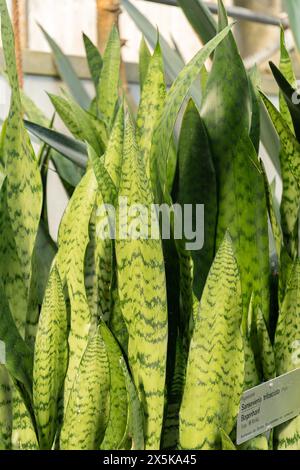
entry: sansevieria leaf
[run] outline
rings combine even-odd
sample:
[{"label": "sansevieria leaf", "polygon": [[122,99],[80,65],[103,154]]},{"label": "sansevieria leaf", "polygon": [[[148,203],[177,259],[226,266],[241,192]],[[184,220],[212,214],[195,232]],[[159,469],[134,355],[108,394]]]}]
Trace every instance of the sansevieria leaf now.
[{"label": "sansevieria leaf", "polygon": [[149,65],[151,58],[151,53],[148,47],[144,37],[143,37],[140,44],[139,55],[139,79],[141,90],[143,89],[144,84],[147,74]]},{"label": "sansevieria leaf", "polygon": [[[145,437],[147,449],[159,449],[161,436],[164,405],[164,394],[166,363],[167,339],[167,306],[164,262],[161,241],[150,237],[150,221],[146,217],[139,218],[139,227],[140,235],[136,236],[132,231],[135,227],[136,221],[134,213],[130,216],[126,225],[124,217],[124,203],[130,207],[135,204],[143,205],[151,217],[150,210],[154,201],[150,186],[145,174],[145,168],[135,140],[134,130],[130,119],[127,115],[125,133],[123,165],[119,195],[122,199],[119,204],[117,211],[117,227],[121,227],[121,233],[117,229],[116,251],[119,295],[121,308],[127,327],[129,335],[128,355],[133,376],[144,411],[145,421]],[[127,235],[123,236],[124,229]]]},{"label": "sansevieria leaf", "polygon": [[101,55],[98,49],[89,38],[86,34],[83,33],[83,39],[87,57],[88,63],[92,78],[93,81],[96,89],[97,90],[101,73],[103,62]]},{"label": "sansevieria leaf", "polygon": [[98,86],[98,109],[101,115],[103,115],[109,128],[111,126],[119,94],[119,78],[121,58],[120,53],[120,41],[117,29],[113,26],[103,57],[103,65]]},{"label": "sansevieria leaf", "polygon": [[234,428],[235,420],[239,410],[240,399],[244,385],[244,358],[243,341],[240,328],[242,319],[242,300],[240,279],[237,265],[230,236],[226,234],[225,239],[222,243],[208,277],[201,301],[190,348],[183,399],[180,412],[180,446],[184,449],[205,449],[215,450],[221,448],[221,427],[228,436]]},{"label": "sansevieria leaf", "polygon": [[150,156],[153,133],[157,121],[160,117],[163,107],[166,95],[166,87],[165,82],[162,56],[159,44],[157,44],[153,56],[151,57],[145,78],[137,117],[137,140],[143,158],[147,173],[148,179],[150,176]]},{"label": "sansevieria leaf", "polygon": [[10,384],[12,395],[12,424],[11,447],[12,450],[21,450],[30,451],[39,449],[38,441],[34,427],[33,421],[30,413],[26,405],[18,388],[11,378]]},{"label": "sansevieria leaf", "polygon": [[167,95],[163,112],[157,123],[153,140],[151,155],[151,175],[153,186],[155,189],[155,196],[159,203],[162,199],[162,195],[166,194],[167,177],[168,159],[172,135],[179,111],[192,85],[208,57],[226,36],[232,27],[228,26],[222,31],[196,54],[189,64],[184,67],[177,77]]},{"label": "sansevieria leaf", "polygon": [[95,450],[99,449],[106,428],[108,411],[110,379],[109,372],[109,364],[105,344],[98,328],[89,341],[79,366],[75,381],[71,392],[69,401],[66,407],[64,419],[60,439],[60,448],[63,450]]},{"label": "sansevieria leaf", "polygon": [[[65,405],[67,406],[70,392],[72,388],[82,356],[86,348],[90,332],[96,320],[92,315],[89,306],[85,288],[84,263],[86,251],[89,240],[89,224],[93,209],[95,204],[97,191],[97,184],[95,176],[91,168],[83,178],[74,193],[68,206],[61,224],[59,234],[59,248],[56,261],[60,277],[63,285],[67,285],[70,298],[71,310],[69,345],[69,361],[67,374],[64,389],[64,395]],[[78,223],[78,214],[80,214],[80,223]]]},{"label": "sansevieria leaf", "polygon": [[0,364],[0,450],[10,450],[11,448],[12,419],[12,396],[9,376],[7,370],[5,366]]},{"label": "sansevieria leaf", "polygon": [[[42,199],[42,192],[40,175],[36,159],[27,133],[24,127],[22,118],[23,111],[19,89],[18,79],[15,55],[13,31],[5,0],[1,0],[0,4],[2,37],[5,60],[9,81],[12,91],[10,111],[6,129],[6,135],[4,145],[4,159],[6,164],[7,186],[7,206],[13,235],[16,245],[16,251],[20,261],[21,271],[13,274],[21,278],[26,290],[27,299],[29,294],[31,275],[31,260],[40,218]],[[26,321],[27,311],[23,310],[23,316],[20,320],[22,324],[18,325],[23,335]]]},{"label": "sansevieria leaf", "polygon": [[[281,307],[277,326],[274,346],[275,350],[276,367],[277,375],[281,375],[289,372],[299,367],[299,349],[300,327],[300,316],[299,311],[300,299],[300,264],[298,259],[293,264],[291,276],[287,286],[283,303]],[[281,450],[300,450],[300,417],[298,417],[276,428],[275,433],[275,441],[276,449]]]},{"label": "sansevieria leaf", "polygon": [[39,442],[42,449],[51,449],[57,429],[57,412],[59,397],[62,392],[63,384],[67,368],[68,352],[68,342],[67,313],[64,297],[63,288],[56,266],[54,264],[49,280],[40,317],[35,347],[33,378],[33,400],[35,413],[39,434]]},{"label": "sansevieria leaf", "polygon": [[[267,322],[269,315],[269,279],[268,232],[266,202],[263,176],[259,166],[257,155],[249,135],[251,111],[251,99],[247,74],[240,56],[232,32],[224,40],[215,50],[213,66],[208,81],[202,107],[201,114],[208,133],[211,146],[216,173],[218,200],[218,214],[216,243],[218,248],[224,237],[225,233],[229,229],[235,249],[238,265],[240,269],[244,312],[247,312],[251,295],[254,291],[255,302],[260,305]],[[219,0],[219,29],[223,29],[228,23],[226,12],[223,3]]]},{"label": "sansevieria leaf", "polygon": [[110,391],[109,418],[103,441],[101,445],[101,450],[110,450],[119,449],[123,441],[126,431],[128,411],[128,400],[126,384],[126,380],[121,363],[123,356],[117,342],[105,324],[101,324],[100,327],[101,334],[105,344],[109,363],[110,381]]},{"label": "sansevieria leaf", "polygon": [[[289,53],[286,47],[285,40],[285,34],[283,29],[281,29],[280,41],[281,45],[280,63],[279,68],[282,74],[291,86],[296,90],[297,82],[293,67],[292,61]],[[294,132],[294,127],[290,112],[283,93],[280,90],[280,112],[286,122],[289,126],[292,132]]]}]

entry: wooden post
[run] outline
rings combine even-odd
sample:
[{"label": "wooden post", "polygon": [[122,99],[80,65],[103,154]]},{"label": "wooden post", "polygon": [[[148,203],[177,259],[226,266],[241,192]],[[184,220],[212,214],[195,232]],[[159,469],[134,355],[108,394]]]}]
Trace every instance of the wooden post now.
[{"label": "wooden post", "polygon": [[118,21],[120,12],[121,14],[120,4],[120,0],[97,0],[97,19],[98,41],[98,46],[101,53],[103,53],[110,33],[113,25],[115,24],[118,28]]},{"label": "wooden post", "polygon": [[23,88],[24,81],[23,76],[22,53],[21,30],[20,13],[19,4],[19,0],[12,0],[12,19],[15,38],[15,47],[16,57],[17,69],[20,87]]}]

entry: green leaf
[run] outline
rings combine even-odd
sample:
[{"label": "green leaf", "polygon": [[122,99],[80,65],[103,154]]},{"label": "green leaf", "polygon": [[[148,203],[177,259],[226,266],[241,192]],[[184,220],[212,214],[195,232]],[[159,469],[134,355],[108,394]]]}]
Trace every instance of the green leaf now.
[{"label": "green leaf", "polygon": [[[291,86],[295,89],[297,88],[297,82],[293,67],[292,61],[288,51],[285,44],[285,34],[283,29],[281,29],[281,34],[280,38],[281,46],[280,63],[279,67],[280,71],[285,78]],[[294,128],[289,109],[284,96],[280,90],[280,112],[284,119],[288,124],[292,132],[294,132]]]},{"label": "green leaf", "polygon": [[286,245],[289,252],[293,258],[297,252],[297,241],[298,237],[297,228],[297,222],[299,214],[299,208],[300,194],[299,190],[300,186],[300,145],[286,122],[278,111],[268,98],[261,93],[262,100],[273,122],[279,136],[282,148],[280,153],[282,177],[283,181],[283,193],[281,209],[282,226]]},{"label": "green leaf", "polygon": [[261,116],[260,111],[260,99],[258,89],[259,74],[258,70],[255,66],[249,73],[248,78],[249,76],[249,83],[251,95],[251,102],[252,100],[251,107],[252,107],[251,114],[251,126],[249,135],[255,149],[257,153],[259,153],[260,141]]},{"label": "green leaf", "polygon": [[129,373],[124,359],[122,358],[120,362],[122,367],[125,378],[128,397],[128,402],[129,406],[128,410],[127,433],[131,440],[131,450],[144,450],[144,426],[143,411],[142,406],[139,400],[137,392]]},{"label": "green leaf", "polygon": [[198,35],[200,39],[204,44],[210,41],[217,33],[217,25],[213,16],[210,12],[206,5],[200,0],[179,0],[177,2],[182,9],[192,27]]},{"label": "green leaf", "polygon": [[105,324],[100,324],[100,331],[106,347],[108,357],[110,372],[110,405],[109,418],[103,441],[101,445],[101,450],[112,450],[119,449],[124,439],[126,431],[128,411],[128,398],[127,394],[126,381],[121,363],[122,357],[123,357],[119,346]]},{"label": "green leaf", "polygon": [[80,80],[77,76],[70,61],[67,56],[63,53],[61,49],[58,45],[49,34],[45,31],[41,25],[39,25],[52,51],[58,71],[60,75],[63,80],[67,85],[72,95],[81,107],[87,110],[89,108],[91,100],[83,85]]},{"label": "green leaf", "polygon": [[124,106],[122,105],[119,109],[111,132],[106,151],[104,158],[106,168],[117,190],[119,190],[121,174],[122,170],[123,150],[124,126]]},{"label": "green leaf", "polygon": [[87,150],[85,145],[78,141],[63,134],[59,133],[55,131],[38,125],[28,121],[25,121],[25,125],[28,131],[33,134],[52,148],[69,160],[79,166],[80,168],[85,169],[87,165]]},{"label": "green leaf", "polygon": [[88,152],[90,160],[92,164],[97,181],[100,192],[103,198],[105,204],[110,204],[115,205],[117,196],[117,191],[115,186],[105,166],[103,159],[98,156],[95,152],[92,147],[88,146]]},{"label": "green leaf", "polygon": [[120,41],[118,32],[116,27],[114,26],[110,35],[103,58],[103,65],[98,86],[98,110],[104,117],[109,129],[111,126],[119,94],[119,79],[121,59]]},{"label": "green leaf", "polygon": [[[299,357],[298,353],[299,349],[300,325],[299,307],[300,297],[300,264],[298,259],[293,264],[290,280],[287,285],[286,291],[283,303],[281,307],[276,331],[274,348],[275,352],[277,375],[281,375],[289,372],[295,369],[299,363]],[[279,450],[300,450],[300,417],[298,417],[276,428],[275,435],[276,448]]]},{"label": "green leaf", "polygon": [[32,390],[33,353],[22,338],[14,322],[6,299],[1,280],[0,285],[0,340],[5,343],[6,353],[6,366],[12,377],[23,384],[29,396],[31,396]]},{"label": "green leaf", "polygon": [[[156,46],[157,42],[157,30],[141,12],[128,0],[122,0],[122,4],[132,19],[148,41],[153,50]],[[175,51],[171,48],[166,40],[160,35],[159,40],[162,50],[163,56],[165,61],[166,71],[169,77],[174,80],[183,68],[185,64]],[[200,93],[199,91],[195,93],[196,101],[199,102],[200,98]]]},{"label": "green leaf", "polygon": [[284,0],[284,7],[286,12],[288,13],[289,17],[290,24],[294,35],[295,40],[298,50],[300,50],[300,37],[299,28],[300,18],[300,14],[297,2],[289,0]]},{"label": "green leaf", "polygon": [[[70,393],[75,380],[79,364],[86,348],[91,328],[97,319],[93,318],[89,308],[85,287],[84,264],[86,251],[89,241],[89,225],[96,199],[97,191],[97,183],[93,171],[89,169],[74,192],[74,193],[67,208],[60,226],[58,244],[59,248],[56,260],[57,267],[59,272],[62,283],[67,285],[70,299],[71,315],[70,324],[69,347],[69,363],[64,390],[64,401],[67,406]],[[78,217],[80,213],[80,223],[78,223]]]},{"label": "green leaf", "polygon": [[[251,113],[251,99],[247,74],[240,56],[232,32],[220,44],[215,51],[213,66],[208,81],[202,107],[201,115],[207,130],[212,152],[217,178],[218,208],[218,215],[216,245],[219,247],[227,230],[231,233],[241,275],[244,313],[248,311],[249,301],[254,290],[255,302],[259,304],[267,322],[269,315],[269,249],[267,211],[263,177],[255,150],[249,136]],[[223,4],[219,1],[219,30],[227,25],[227,16]]]},{"label": "green leaf", "polygon": [[51,450],[57,429],[57,422],[58,402],[62,389],[67,368],[68,354],[68,337],[67,312],[64,298],[63,287],[57,269],[54,264],[46,290],[38,327],[35,346],[33,377],[33,398],[34,408],[39,434],[39,441],[41,448]]},{"label": "green leaf", "polygon": [[[199,51],[189,64],[185,66],[176,79],[168,93],[163,112],[157,123],[153,140],[151,160],[152,171],[153,187],[156,188],[155,192],[156,199],[161,199],[160,191],[164,195],[166,191],[167,178],[168,158],[172,135],[179,111],[192,85],[205,62],[211,53],[226,36],[230,32],[230,27],[227,27],[205,46]],[[156,186],[160,183],[161,187]]]},{"label": "green leaf", "polygon": [[60,439],[60,446],[61,450],[98,450],[102,441],[107,424],[107,419],[109,399],[110,378],[109,373],[109,364],[105,344],[98,328],[95,333],[88,343],[81,361],[79,367],[66,409]]},{"label": "green leaf", "polygon": [[228,435],[225,432],[221,427],[220,432],[221,438],[222,450],[227,451],[225,450],[230,451],[237,450],[235,446]]},{"label": "green leaf", "polygon": [[[7,205],[13,237],[15,242],[17,255],[20,261],[20,270],[19,275],[24,285],[27,299],[28,301],[31,278],[31,261],[41,213],[42,203],[42,190],[40,174],[35,155],[27,133],[24,127],[22,116],[23,110],[21,101],[14,48],[14,36],[11,22],[5,0],[1,0],[0,3],[2,39],[6,66],[12,93],[9,117],[7,123],[4,147],[4,159],[6,163],[7,199]],[[25,323],[27,312],[25,308],[21,322]]]},{"label": "green leaf", "polygon": [[258,308],[256,312],[256,319],[257,337],[261,358],[262,368],[264,376],[264,380],[267,381],[272,379],[276,377],[276,372],[274,351],[271,342],[269,334],[264,318],[260,309]]},{"label": "green leaf", "polygon": [[86,34],[83,33],[83,38],[88,64],[92,79],[94,83],[97,92],[97,90],[101,73],[103,64],[103,61],[100,53],[98,49],[89,38]]},{"label": "green leaf", "polygon": [[210,272],[203,294],[190,348],[188,361],[184,394],[180,412],[180,445],[182,449],[216,450],[221,448],[220,428],[229,436],[234,427],[239,408],[244,385],[244,358],[243,341],[240,328],[242,317],[242,297],[239,273],[230,236],[226,234]]},{"label": "green leaf", "polygon": [[22,90],[20,90],[22,105],[25,113],[28,119],[29,120],[34,122],[39,125],[44,127],[48,127],[50,123],[50,119],[48,119],[45,115],[29,96]]},{"label": "green leaf", "polygon": [[[129,234],[125,238],[117,229],[116,250],[119,295],[122,312],[125,320],[129,335],[128,356],[134,380],[144,412],[146,449],[160,449],[160,444],[164,407],[164,392],[166,365],[167,337],[167,305],[164,261],[161,241],[154,238],[149,238],[149,221],[144,218],[142,223],[138,223],[139,227],[135,227],[137,217],[132,214],[128,219]],[[124,197],[130,207],[135,204],[143,205],[149,212],[154,201],[141,156],[136,145],[133,127],[128,115],[126,119],[122,175],[119,193],[122,197],[117,209],[117,227],[124,223]],[[140,236],[135,236],[132,232],[135,228],[141,231]],[[148,239],[144,236],[148,230]]]},{"label": "green leaf", "polygon": [[68,190],[69,195],[72,196],[74,188],[78,185],[82,178],[84,174],[84,170],[80,167],[60,154],[54,151],[52,151],[51,155],[51,159],[58,174],[60,178],[63,182],[65,186],[71,187],[72,191]]},{"label": "green leaf", "polygon": [[87,141],[95,150],[98,154],[103,154],[105,149],[105,145],[107,141],[107,136],[104,124],[92,115],[84,110],[68,96],[65,98],[49,94],[50,99],[55,109],[67,127],[73,135],[76,138],[83,141]]},{"label": "green leaf", "polygon": [[38,442],[33,423],[32,418],[28,409],[18,388],[11,378],[12,406],[12,425],[11,446],[11,450],[21,450],[26,451],[39,450]]},{"label": "green leaf", "polygon": [[11,450],[11,444],[12,422],[12,396],[9,376],[7,371],[4,365],[0,365],[0,450]]},{"label": "green leaf", "polygon": [[195,105],[191,99],[184,114],[178,148],[179,177],[177,202],[184,208],[184,204],[191,204],[193,212],[193,226],[195,228],[197,204],[203,204],[205,213],[204,228],[204,234],[205,246],[200,250],[190,252],[194,262],[194,281],[193,285],[196,296],[200,299],[206,280],[209,271],[215,255],[215,240],[217,216],[217,198],[216,177],[212,159],[211,151],[205,128]]},{"label": "green leaf", "polygon": [[159,44],[157,44],[153,56],[150,58],[146,76],[145,76],[140,103],[136,122],[137,128],[137,141],[142,155],[148,178],[150,177],[150,157],[153,134],[157,121],[160,117],[162,112],[166,95],[166,89],[163,65],[163,61]]},{"label": "green leaf", "polygon": [[144,37],[143,37],[140,44],[139,55],[139,79],[141,91],[142,91],[144,84],[145,81],[147,76],[149,64],[151,59],[151,53],[148,47]]},{"label": "green leaf", "polygon": [[[298,141],[300,140],[300,106],[295,101],[295,97],[298,101],[298,93],[296,89],[291,85],[278,68],[270,61],[270,67],[272,71],[274,77],[278,85],[285,100],[293,122],[293,127],[291,130],[294,134],[294,130]],[[286,124],[290,127],[290,120],[287,120]]]}]

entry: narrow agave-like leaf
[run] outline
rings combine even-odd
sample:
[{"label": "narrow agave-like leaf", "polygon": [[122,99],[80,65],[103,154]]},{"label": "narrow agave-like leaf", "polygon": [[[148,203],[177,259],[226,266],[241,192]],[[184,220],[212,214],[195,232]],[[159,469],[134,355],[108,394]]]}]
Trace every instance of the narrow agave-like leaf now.
[{"label": "narrow agave-like leaf", "polygon": [[157,44],[154,53],[149,62],[147,73],[144,80],[141,98],[137,118],[137,140],[144,162],[148,178],[150,178],[150,156],[153,134],[157,121],[160,117],[163,107],[166,95],[166,88],[164,75],[163,62],[160,46]]},{"label": "narrow agave-like leaf", "polygon": [[217,32],[217,25],[213,16],[207,7],[202,0],[178,0],[178,4],[179,4],[191,25],[203,43],[205,44],[215,36]]},{"label": "narrow agave-like leaf", "polygon": [[143,37],[140,44],[139,55],[139,77],[140,87],[142,91],[145,82],[151,57],[151,53],[146,42],[144,37]]},{"label": "narrow agave-like leaf", "polygon": [[226,432],[221,428],[220,430],[221,442],[221,449],[225,451],[232,451],[237,450],[235,446],[230,438]]},{"label": "narrow agave-like leaf", "polygon": [[108,357],[110,374],[110,406],[108,423],[103,441],[101,445],[101,450],[110,450],[119,449],[124,439],[126,431],[128,411],[128,399],[126,385],[126,381],[121,363],[122,357],[123,357],[119,346],[106,325],[102,323],[100,327],[101,334],[105,343]]},{"label": "narrow agave-like leaf", "polygon": [[296,180],[298,185],[300,185],[300,161],[299,157],[300,151],[300,145],[291,131],[288,125],[284,120],[280,113],[268,98],[262,93],[260,93],[263,101],[275,127],[278,134],[281,142],[282,148],[285,152],[292,172]]},{"label": "narrow agave-like leaf", "polygon": [[[277,67],[274,63],[270,62],[270,66],[274,77],[286,102],[289,111],[291,116],[294,130],[292,128],[291,131],[295,132],[298,142],[300,139],[300,106],[295,101],[295,96],[298,97],[297,90],[289,82]],[[290,128],[290,120],[288,120],[287,124]]]},{"label": "narrow agave-like leaf", "polygon": [[100,53],[99,50],[89,38],[86,34],[83,33],[83,38],[88,64],[92,79],[94,83],[97,92],[100,77],[103,65],[103,61]]},{"label": "narrow agave-like leaf", "polygon": [[[7,206],[13,235],[16,245],[16,251],[20,261],[21,270],[18,274],[25,286],[27,297],[29,296],[31,273],[31,260],[40,218],[42,202],[42,191],[40,175],[35,155],[30,142],[29,137],[24,128],[22,117],[23,110],[20,96],[16,63],[14,47],[14,38],[12,26],[5,0],[1,0],[0,4],[2,40],[8,76],[12,92],[10,111],[7,123],[4,147],[7,179]],[[25,325],[27,311],[23,310],[23,322]]]},{"label": "narrow agave-like leaf", "polygon": [[[275,339],[274,350],[275,348],[276,370],[278,375],[284,374],[293,370],[297,367],[297,362],[299,359],[297,353],[297,348],[299,343],[300,327],[299,304],[300,306],[300,264],[298,259],[293,263],[291,276],[287,286],[283,303],[280,310]],[[298,417],[280,426],[275,431],[275,443],[278,450],[300,450],[300,417]]]},{"label": "narrow agave-like leaf", "polygon": [[[279,67],[280,71],[285,78],[291,86],[295,89],[297,88],[297,82],[293,67],[292,61],[289,53],[286,47],[285,40],[285,34],[283,29],[281,29],[280,41],[281,45],[280,63]],[[294,132],[294,127],[290,112],[283,93],[280,90],[280,112],[284,119],[288,124],[292,132]]]},{"label": "narrow agave-like leaf", "polygon": [[103,123],[83,109],[73,100],[67,95],[64,97],[57,96],[49,94],[52,103],[57,112],[72,134],[79,140],[86,141],[94,148],[96,152],[100,154],[104,153],[107,136],[105,126]]},{"label": "narrow agave-like leaf", "polygon": [[48,33],[40,26],[41,29],[52,51],[55,61],[57,67],[60,75],[63,80],[67,85],[71,93],[74,98],[83,109],[88,109],[90,104],[91,100],[83,85],[80,80],[76,74],[70,61],[62,51],[58,45]]},{"label": "narrow agave-like leaf", "polygon": [[220,427],[229,435],[233,429],[239,409],[240,400],[244,384],[244,358],[243,341],[240,328],[242,317],[242,299],[239,273],[230,237],[227,233],[208,276],[206,287],[203,294],[191,344],[188,362],[184,394],[180,414],[180,446],[184,449],[218,449],[221,445]]},{"label": "narrow agave-like leaf", "polygon": [[86,146],[82,143],[70,137],[55,131],[51,129],[42,127],[37,124],[27,121],[25,121],[25,125],[28,131],[33,134],[48,145],[59,153],[64,156],[77,165],[82,169],[86,169],[87,163],[87,151]]},{"label": "narrow agave-like leaf", "polygon": [[295,40],[298,50],[300,50],[300,44],[299,23],[299,11],[297,2],[292,1],[288,0],[284,0],[284,3],[283,3],[285,11],[288,13],[291,26],[294,36]]},{"label": "narrow agave-like leaf", "polygon": [[[128,355],[139,397],[143,405],[145,420],[146,449],[159,449],[160,443],[163,416],[167,342],[167,305],[164,262],[161,241],[150,237],[150,222],[144,219],[140,225],[141,237],[135,237],[129,232],[128,237],[123,237],[117,230],[116,250],[119,294],[122,312],[126,323],[129,335]],[[144,165],[136,144],[132,124],[128,115],[126,121],[123,164],[119,195],[127,199],[128,205],[141,204],[149,211],[153,203],[153,198],[149,182],[146,177]],[[118,205],[117,216],[117,226],[123,226],[124,222],[123,214],[125,209]],[[128,220],[130,228],[134,218]],[[148,238],[143,235],[148,230]]]},{"label": "narrow agave-like leaf", "polygon": [[251,95],[251,126],[249,135],[255,149],[258,154],[259,152],[261,128],[260,99],[258,89],[259,78],[259,74],[258,69],[254,66],[249,72],[248,76]]},{"label": "narrow agave-like leaf", "polygon": [[66,408],[60,439],[60,448],[63,450],[95,450],[99,449],[107,424],[110,380],[109,371],[109,364],[105,344],[98,328],[96,332],[89,341],[79,366],[78,373],[71,392],[69,401]]},{"label": "narrow agave-like leaf", "polygon": [[271,380],[276,377],[276,371],[274,351],[271,342],[268,330],[262,313],[258,307],[256,314],[256,319],[257,337],[261,358],[262,368],[265,381]]},{"label": "narrow agave-like leaf", "polygon": [[51,159],[58,174],[60,178],[63,182],[65,186],[71,187],[71,194],[68,190],[69,195],[71,196],[75,187],[78,185],[84,174],[84,170],[80,167],[57,152],[53,150],[51,154]]},{"label": "narrow agave-like leaf", "polygon": [[[123,371],[126,383],[126,387],[128,396],[128,415],[127,422],[126,437],[129,438],[131,442],[131,450],[144,450],[145,446],[144,433],[144,424],[143,409],[138,397],[137,391],[132,380],[128,371],[127,366],[123,357],[120,361]],[[123,443],[126,443],[126,438],[125,438]]]},{"label": "narrow agave-like leaf", "polygon": [[6,351],[6,365],[8,370],[12,377],[23,384],[30,397],[32,388],[33,355],[31,350],[22,338],[16,326],[10,311],[8,303],[7,303],[1,280],[0,283],[0,340],[5,343]]},{"label": "narrow agave-like leaf", "polygon": [[191,252],[194,263],[194,278],[193,289],[199,300],[200,299],[206,280],[209,271],[214,258],[215,251],[215,238],[217,219],[217,198],[216,177],[212,159],[211,151],[205,128],[195,105],[191,99],[188,105],[183,119],[178,149],[179,175],[177,203],[178,201],[182,207],[186,204],[191,204],[193,211],[192,219],[195,221],[196,214],[196,204],[203,204],[205,212],[204,231],[205,244],[202,250]]},{"label": "narrow agave-like leaf", "polygon": [[1,233],[0,242],[0,267],[1,279],[3,283],[3,295],[5,295],[14,321],[22,337],[25,337],[25,321],[28,302],[28,294],[21,275],[22,271],[22,265],[17,250],[16,243],[11,223],[7,201],[7,179],[5,179],[2,186],[0,196],[0,229]]},{"label": "narrow agave-like leaf", "polygon": [[168,160],[169,151],[174,128],[179,111],[194,81],[205,62],[211,53],[226,36],[230,32],[230,27],[228,26],[198,52],[188,65],[181,71],[168,93],[163,112],[157,123],[154,135],[151,156],[151,176],[155,190],[156,199],[161,201],[162,197],[166,192]]},{"label": "narrow agave-like leaf", "polygon": [[98,110],[104,117],[109,129],[111,126],[119,94],[119,79],[121,56],[119,35],[116,27],[114,26],[110,35],[103,58],[103,65],[98,86]]},{"label": "narrow agave-like leaf", "polygon": [[10,383],[12,395],[12,425],[11,446],[11,450],[24,450],[26,451],[39,450],[38,440],[36,434],[33,423],[32,418],[26,405],[18,388],[11,378]]},{"label": "narrow agave-like leaf", "polygon": [[[76,189],[68,206],[61,224],[59,232],[59,250],[57,256],[57,267],[63,284],[67,284],[70,298],[71,310],[71,317],[69,341],[69,362],[64,391],[64,398],[66,405],[75,379],[79,364],[87,344],[90,330],[94,320],[90,311],[85,289],[84,267],[84,263],[86,251],[89,240],[89,224],[91,216],[95,203],[97,191],[97,183],[93,172],[90,168]],[[80,214],[80,223],[78,223],[78,214]]]},{"label": "narrow agave-like leaf", "polygon": [[11,444],[12,422],[12,395],[9,377],[8,373],[4,365],[0,365],[0,450],[11,450]]},{"label": "narrow agave-like leaf", "polygon": [[68,341],[67,312],[64,298],[63,287],[56,267],[54,264],[47,287],[40,317],[35,346],[33,377],[33,398],[34,408],[39,434],[39,442],[42,449],[47,449],[51,450],[57,428],[57,417],[59,396],[62,391],[63,384],[67,368],[68,352]]},{"label": "narrow agave-like leaf", "polygon": [[[268,251],[269,247],[266,202],[263,176],[259,166],[257,155],[249,136],[251,101],[248,78],[231,31],[215,51],[213,67],[208,82],[203,102],[201,114],[210,140],[217,179],[218,207],[217,240],[217,248],[219,247],[228,228],[234,244],[241,276],[244,312],[248,311],[249,300],[254,290],[255,300],[261,307],[267,321],[269,314],[269,260]],[[228,23],[226,11],[221,1],[219,1],[219,29],[224,28]]]},{"label": "narrow agave-like leaf", "polygon": [[22,90],[20,90],[22,105],[25,113],[28,119],[29,120],[34,122],[44,127],[48,127],[51,120],[46,117],[46,116],[29,96]]}]

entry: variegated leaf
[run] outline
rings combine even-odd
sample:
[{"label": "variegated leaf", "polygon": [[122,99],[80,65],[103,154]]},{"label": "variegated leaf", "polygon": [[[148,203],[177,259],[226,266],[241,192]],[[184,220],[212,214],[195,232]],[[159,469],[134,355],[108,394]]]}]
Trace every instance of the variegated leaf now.
[{"label": "variegated leaf", "polygon": [[33,377],[33,398],[34,408],[39,434],[39,441],[41,448],[51,450],[57,428],[58,401],[63,390],[63,385],[67,368],[68,354],[68,337],[67,314],[62,284],[56,267],[54,264],[46,290],[39,323],[35,346]]},{"label": "variegated leaf", "polygon": [[233,251],[232,241],[227,233],[210,271],[203,294],[191,344],[188,362],[185,387],[180,413],[180,445],[182,449],[220,449],[221,445],[220,427],[229,435],[233,429],[239,409],[241,395],[244,387],[244,358],[243,341],[240,327],[242,319],[242,298],[240,280],[237,263]]},{"label": "variegated leaf", "polygon": [[145,436],[147,449],[159,449],[163,420],[167,341],[167,306],[164,262],[161,241],[150,237],[150,220],[143,218],[138,222],[140,235],[136,237],[133,233],[136,217],[133,213],[128,219],[128,224],[125,224],[123,203],[125,198],[129,206],[136,204],[142,205],[149,211],[153,202],[153,197],[145,172],[145,168],[135,141],[133,126],[127,115],[125,133],[123,165],[119,196],[123,198],[117,210],[117,227],[122,227],[121,231],[128,229],[128,234],[124,238],[118,229],[117,231],[116,250],[118,281],[120,304],[129,334],[128,354],[133,376],[143,408],[145,417]]},{"label": "variegated leaf", "polygon": [[60,446],[62,450],[95,450],[99,449],[107,424],[109,397],[110,380],[109,371],[109,364],[105,344],[98,328],[96,332],[89,341],[79,366],[75,381],[70,396],[66,409],[60,439]]}]

